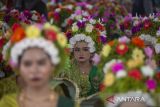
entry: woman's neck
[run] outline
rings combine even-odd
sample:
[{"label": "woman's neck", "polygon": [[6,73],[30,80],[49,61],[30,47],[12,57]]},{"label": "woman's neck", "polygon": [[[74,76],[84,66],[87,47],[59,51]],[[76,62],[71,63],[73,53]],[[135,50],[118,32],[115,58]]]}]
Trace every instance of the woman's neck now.
[{"label": "woman's neck", "polygon": [[92,66],[92,64],[88,61],[84,62],[78,62],[78,66],[81,72],[85,74],[88,74],[89,73]]},{"label": "woman's neck", "polygon": [[[29,98],[36,99],[46,97],[44,96],[48,97],[51,93],[51,89],[50,91],[49,85],[45,85],[42,87],[31,87],[29,86],[24,89],[24,91],[27,97],[28,96]],[[42,96],[43,96],[44,97],[42,97]]]}]

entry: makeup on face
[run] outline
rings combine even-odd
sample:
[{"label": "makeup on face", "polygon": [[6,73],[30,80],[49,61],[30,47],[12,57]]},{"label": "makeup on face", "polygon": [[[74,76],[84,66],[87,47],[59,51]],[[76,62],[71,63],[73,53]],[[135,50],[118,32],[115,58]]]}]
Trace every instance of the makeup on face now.
[{"label": "makeup on face", "polygon": [[26,51],[22,57],[21,59],[20,68],[20,73],[22,77],[26,83],[31,85],[32,86],[40,86],[44,84],[45,83],[47,83],[47,80],[48,82],[52,71],[53,66],[51,62],[50,57],[48,57],[48,56],[43,50],[39,49],[35,48],[37,49],[31,49]]},{"label": "makeup on face", "polygon": [[78,47],[74,48],[74,51],[77,52],[83,51],[84,52],[89,52],[89,47],[83,47],[81,48]]}]

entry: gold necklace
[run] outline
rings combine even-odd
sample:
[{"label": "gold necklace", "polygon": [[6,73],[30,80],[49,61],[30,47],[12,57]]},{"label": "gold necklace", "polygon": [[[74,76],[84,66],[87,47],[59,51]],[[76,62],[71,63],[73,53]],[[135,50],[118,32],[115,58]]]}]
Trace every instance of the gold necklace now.
[{"label": "gold necklace", "polygon": [[[23,92],[19,95],[19,99],[18,99],[20,107],[26,107],[26,100],[28,100],[29,99],[30,101],[34,101],[30,99],[28,98],[27,97],[27,96],[25,92]],[[44,101],[39,101],[37,102],[42,102],[48,100],[49,98],[49,101],[51,104],[54,103],[52,104],[56,106],[57,105],[56,102],[57,100],[58,102],[57,98],[58,100],[58,95],[53,92],[52,91],[48,98],[44,99],[42,100]]]}]

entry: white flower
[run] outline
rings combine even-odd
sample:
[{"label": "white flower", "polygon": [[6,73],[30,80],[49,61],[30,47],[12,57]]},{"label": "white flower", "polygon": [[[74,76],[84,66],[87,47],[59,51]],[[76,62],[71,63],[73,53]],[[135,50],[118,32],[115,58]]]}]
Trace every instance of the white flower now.
[{"label": "white flower", "polygon": [[122,78],[127,76],[127,74],[125,70],[121,70],[117,72],[116,75],[117,78]]},{"label": "white flower", "polygon": [[76,14],[75,19],[78,20],[82,19],[82,16],[81,15],[77,15]]},{"label": "white flower", "polygon": [[132,34],[131,30],[125,30],[125,34],[131,36],[129,35],[133,35]]},{"label": "white flower", "polygon": [[154,73],[154,70],[149,66],[144,66],[140,68],[142,69],[141,70],[143,74],[143,75],[147,77],[147,76],[152,77],[153,77]]},{"label": "white flower", "polygon": [[73,48],[76,43],[76,42],[81,41],[86,41],[84,42],[88,43],[89,50],[91,53],[95,52],[96,48],[95,50],[94,44],[95,44],[91,37],[89,36],[84,35],[86,34],[76,34],[74,37],[70,38],[69,42],[70,44],[70,48],[72,52],[73,50]]},{"label": "white flower", "polygon": [[160,31],[159,29],[156,33],[156,36],[159,37],[160,37]]},{"label": "white flower", "polygon": [[148,34],[147,35],[143,34],[142,35],[141,33],[140,38],[146,42],[148,42],[152,44],[153,45],[155,45],[157,43],[157,39],[154,37]]},{"label": "white flower", "polygon": [[56,65],[57,64],[58,64],[60,60],[59,55],[58,57],[59,52],[58,50],[52,42],[44,39],[43,38],[33,39],[29,39],[27,38],[23,40],[14,45],[11,51],[11,58],[13,62],[13,63],[18,64],[18,60],[19,56],[21,56],[23,54],[24,50],[25,50],[32,47],[37,47],[43,49],[51,58],[51,62]]},{"label": "white flower", "polygon": [[9,41],[10,42],[6,42],[8,43],[4,45],[2,52],[3,59],[6,60],[7,55],[7,51],[10,47],[11,46],[11,42]]},{"label": "white flower", "polygon": [[100,33],[101,36],[105,36],[106,38],[106,31],[105,30],[101,32]]},{"label": "white flower", "polygon": [[88,21],[92,24],[95,24],[96,22],[96,20],[92,19],[91,19]]},{"label": "white flower", "polygon": [[155,50],[157,54],[160,54],[160,43],[155,45]]},{"label": "white flower", "polygon": [[72,29],[73,33],[74,32],[78,31],[78,26],[75,24],[73,24]]},{"label": "white flower", "polygon": [[159,18],[155,18],[154,21],[157,22],[159,21]]},{"label": "white flower", "polygon": [[82,19],[83,23],[84,22],[88,20],[85,18]]},{"label": "white flower", "polygon": [[85,11],[82,11],[82,16],[89,16],[89,13]]},{"label": "white flower", "polygon": [[73,5],[67,5],[67,8],[71,10],[73,9]]},{"label": "white flower", "polygon": [[145,34],[141,34],[140,36],[141,37],[139,38],[144,40],[145,38]]},{"label": "white flower", "polygon": [[88,9],[92,9],[93,7],[93,6],[89,4],[86,6]]},{"label": "white flower", "polygon": [[150,19],[149,18],[145,16],[142,20],[143,21],[148,20],[146,19]]},{"label": "white flower", "polygon": [[139,21],[137,20],[135,21],[134,21],[133,25],[135,26],[139,24]]},{"label": "white flower", "polygon": [[154,19],[154,14],[152,15],[151,13],[149,16],[150,19]]},{"label": "white flower", "polygon": [[58,14],[61,10],[62,9],[58,8],[54,10],[56,11],[54,12],[58,12]]},{"label": "white flower", "polygon": [[32,20],[36,20],[34,21],[38,20],[38,16],[35,14],[32,15]]},{"label": "white flower", "polygon": [[87,23],[85,30],[87,31],[85,32],[91,33],[94,27],[92,26],[94,25],[88,24]]},{"label": "white flower", "polygon": [[111,61],[106,63],[103,69],[103,72],[106,74],[113,64],[116,63],[116,60],[114,59],[112,60]]},{"label": "white flower", "polygon": [[70,19],[74,19],[76,15],[74,14],[73,14],[67,19],[69,20]]},{"label": "white flower", "polygon": [[75,8],[77,9],[75,10],[81,10],[81,7],[79,6]]}]

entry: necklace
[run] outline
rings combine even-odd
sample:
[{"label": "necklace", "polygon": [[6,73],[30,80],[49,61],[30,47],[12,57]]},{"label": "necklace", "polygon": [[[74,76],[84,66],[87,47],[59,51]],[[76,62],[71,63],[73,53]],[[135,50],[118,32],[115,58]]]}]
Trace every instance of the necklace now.
[{"label": "necklace", "polygon": [[32,102],[36,102],[38,105],[38,102],[44,102],[49,101],[50,105],[52,105],[52,107],[53,107],[54,104],[54,107],[56,107],[57,103],[56,102],[58,98],[57,94],[53,93],[55,92],[51,92],[51,93],[47,98],[40,100],[34,100],[28,97],[27,96],[25,92],[26,91],[22,91],[22,93],[20,94],[18,99],[20,107],[27,107],[26,104],[27,100],[31,102],[32,100]]}]

